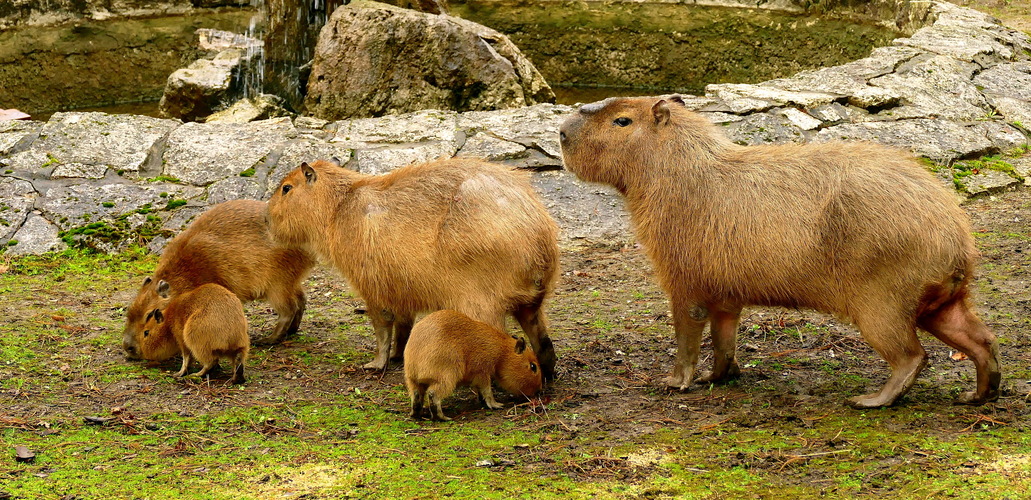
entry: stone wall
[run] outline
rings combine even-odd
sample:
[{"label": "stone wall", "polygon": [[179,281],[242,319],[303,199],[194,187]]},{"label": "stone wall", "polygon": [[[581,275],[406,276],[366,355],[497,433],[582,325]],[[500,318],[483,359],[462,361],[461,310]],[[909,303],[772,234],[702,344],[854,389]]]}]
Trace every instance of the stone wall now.
[{"label": "stone wall", "polygon": [[0,5],[0,30],[25,25],[37,26],[44,25],[54,25],[81,19],[103,20],[115,17],[135,17],[176,14],[184,13],[195,7],[247,6],[251,4],[251,0],[4,0]]},{"label": "stone wall", "polygon": [[[620,199],[610,189],[582,183],[561,169],[557,129],[573,107],[543,104],[514,110],[457,113],[431,110],[396,116],[330,122],[308,118],[282,118],[242,124],[188,123],[135,116],[94,113],[58,113],[47,122],[0,122],[0,242],[8,241],[8,254],[40,253],[76,244],[114,252],[136,241],[156,250],[209,205],[234,198],[265,199],[282,177],[302,161],[337,156],[351,169],[373,174],[443,156],[475,156],[534,171],[533,181],[562,230],[563,245],[628,242],[630,227]],[[1011,158],[1007,168],[956,171],[956,160],[1009,151],[1028,145],[1031,120],[1031,39],[983,14],[943,3],[935,5],[935,24],[877,50],[868,58],[755,85],[709,85],[704,96],[686,98],[688,105],[720,125],[733,140],[742,144],[866,139],[908,149],[926,158],[945,185],[959,187],[959,195],[972,196],[1031,183],[1031,157],[1024,151]]]}]

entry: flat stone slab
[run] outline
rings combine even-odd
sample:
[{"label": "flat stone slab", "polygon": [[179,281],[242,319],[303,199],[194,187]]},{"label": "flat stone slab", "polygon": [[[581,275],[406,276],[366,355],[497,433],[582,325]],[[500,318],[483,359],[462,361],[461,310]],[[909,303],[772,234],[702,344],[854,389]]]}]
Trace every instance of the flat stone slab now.
[{"label": "flat stone slab", "polygon": [[285,143],[296,137],[297,132],[289,118],[285,117],[241,124],[229,123],[188,123],[179,127],[169,135],[167,147],[163,156],[164,166],[163,174],[197,186],[207,185],[230,176],[236,176],[263,165],[270,155]]},{"label": "flat stone slab", "polygon": [[38,194],[30,183],[26,181],[3,176],[0,180],[0,246],[12,238],[25,221],[31,210]]},{"label": "flat stone slab", "polygon": [[978,128],[964,126],[955,122],[944,120],[914,119],[894,122],[886,121],[866,122],[840,125],[823,129],[814,137],[815,141],[823,142],[833,140],[859,140],[876,142],[909,150],[938,162],[945,163],[961,158],[974,156],[991,151],[994,145]]},{"label": "flat stone slab", "polygon": [[608,186],[585,183],[577,179],[574,175],[564,171],[547,171],[533,176],[532,182],[536,190],[541,196],[545,206],[561,228],[561,236],[565,246],[573,247],[593,242],[616,244],[623,244],[632,239],[630,218],[624,207],[624,202],[615,190]]},{"label": "flat stone slab", "polygon": [[[6,253],[13,256],[24,255],[36,255],[49,252],[65,250],[67,246],[60,238],[58,228],[40,215],[30,214],[25,222],[14,235],[8,243]],[[16,243],[11,246],[11,242]]]},{"label": "flat stone slab", "polygon": [[[30,139],[38,134],[45,124],[45,122],[17,120],[7,120],[5,121],[0,121],[0,155],[6,155],[11,153],[20,144]],[[0,164],[6,164],[1,161]]]}]

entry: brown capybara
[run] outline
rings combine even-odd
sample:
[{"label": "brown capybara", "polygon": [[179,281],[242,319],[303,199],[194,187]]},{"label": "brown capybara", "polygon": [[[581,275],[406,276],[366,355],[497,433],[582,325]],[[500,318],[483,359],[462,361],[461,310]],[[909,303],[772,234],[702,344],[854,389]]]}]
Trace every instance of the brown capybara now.
[{"label": "brown capybara", "polygon": [[315,264],[314,259],[301,250],[285,248],[275,245],[269,236],[265,215],[266,203],[255,200],[234,200],[215,205],[201,215],[167,245],[151,278],[147,277],[129,308],[123,335],[123,348],[128,359],[139,359],[139,341],[145,317],[161,300],[156,291],[156,283],[163,280],[169,283],[174,294],[187,291],[207,283],[221,285],[237,295],[241,301],[268,300],[279,317],[276,327],[266,342],[277,343],[297,331],[306,303],[305,295],[301,284]]},{"label": "brown capybara", "polygon": [[142,358],[155,361],[163,361],[177,354],[182,356],[182,366],[176,377],[183,377],[193,359],[202,363],[202,369],[191,375],[202,377],[218,364],[220,359],[228,359],[234,367],[231,381],[235,384],[245,383],[244,364],[248,356],[250,344],[242,302],[234,293],[219,285],[210,283],[170,296],[170,285],[163,280],[158,282],[156,290],[162,302],[145,315],[140,350]]},{"label": "brown capybara", "polygon": [[858,408],[890,406],[911,387],[927,360],[914,328],[920,327],[973,359],[977,374],[976,390],[962,394],[958,401],[975,405],[998,398],[1001,378],[996,338],[972,311],[967,297],[977,255],[968,221],[952,194],[907,153],[870,143],[787,144],[746,147],[734,144],[705,118],[686,109],[680,97],[612,98],[580,107],[559,129],[565,167],[584,180],[613,185],[624,195],[637,235],[655,266],[660,284],[670,297],[679,352],[669,386],[686,389],[695,375],[703,327],[710,322],[715,354],[713,371],[697,379],[705,383],[737,376],[736,334],[743,305],[805,307],[838,314],[853,320],[866,340],[890,364],[892,374],[879,392],[852,398],[849,403]]},{"label": "brown capybara", "polygon": [[303,249],[334,265],[364,299],[376,334],[377,354],[365,368],[384,369],[390,357],[392,335],[396,340],[395,354],[401,354],[417,313],[453,309],[503,330],[506,314],[512,314],[525,332],[540,360],[545,378],[552,378],[556,359],[542,306],[559,272],[556,225],[538,199],[525,174],[475,159],[452,159],[407,166],[380,176],[361,174],[326,161],[303,164],[284,178],[268,203],[269,223],[273,237],[283,245]]},{"label": "brown capybara", "polygon": [[414,326],[404,352],[405,379],[411,400],[411,417],[417,419],[421,418],[424,406],[428,400],[431,418],[435,420],[451,420],[441,411],[441,401],[453,393],[458,386],[471,386],[488,408],[497,409],[504,407],[493,398],[492,380],[496,380],[506,392],[530,398],[542,389],[542,376],[537,357],[533,351],[526,349],[525,340],[515,338],[488,324],[474,320],[459,312],[451,310],[440,310],[425,317]]}]

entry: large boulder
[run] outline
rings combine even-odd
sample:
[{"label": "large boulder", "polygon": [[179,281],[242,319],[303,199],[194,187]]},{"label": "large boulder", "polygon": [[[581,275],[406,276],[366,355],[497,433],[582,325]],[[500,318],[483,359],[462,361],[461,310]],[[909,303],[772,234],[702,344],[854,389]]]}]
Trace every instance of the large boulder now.
[{"label": "large boulder", "polygon": [[532,64],[507,37],[487,27],[446,15],[432,15],[365,0],[358,0],[336,10],[322,31],[317,44],[305,102],[306,112],[325,119],[379,116],[432,108],[462,111],[504,109],[554,101],[554,94]]}]

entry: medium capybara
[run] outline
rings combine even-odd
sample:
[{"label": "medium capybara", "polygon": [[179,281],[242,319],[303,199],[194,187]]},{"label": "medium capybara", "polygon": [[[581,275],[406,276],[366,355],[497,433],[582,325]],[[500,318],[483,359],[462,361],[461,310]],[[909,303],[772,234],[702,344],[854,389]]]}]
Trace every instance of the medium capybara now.
[{"label": "medium capybara", "polygon": [[424,406],[428,400],[431,418],[435,420],[451,420],[441,411],[441,401],[453,393],[456,387],[470,385],[489,409],[498,409],[504,406],[493,398],[492,380],[496,380],[503,389],[512,394],[531,397],[542,389],[542,377],[537,358],[533,351],[526,349],[525,340],[515,338],[488,324],[474,320],[459,312],[451,310],[440,310],[425,317],[414,326],[404,352],[405,379],[411,400],[411,417],[417,419],[421,418]]},{"label": "medium capybara", "polygon": [[300,248],[334,265],[366,302],[378,345],[375,359],[364,367],[383,370],[390,357],[392,334],[396,339],[395,355],[404,353],[404,344],[416,314],[451,308],[503,330],[506,314],[512,314],[520,324],[541,361],[544,377],[552,378],[556,359],[542,306],[559,272],[556,224],[539,201],[525,174],[475,159],[452,159],[412,165],[378,176],[361,174],[327,161],[304,163],[285,177],[268,202],[269,225],[274,238],[283,245]]},{"label": "medium capybara", "polygon": [[245,383],[244,364],[248,356],[250,343],[247,331],[247,323],[241,300],[229,290],[219,285],[210,283],[170,296],[170,285],[162,280],[156,285],[156,291],[162,301],[158,307],[146,313],[139,350],[143,358],[161,362],[179,353],[183,358],[181,370],[174,375],[181,378],[185,375],[192,360],[197,359],[202,365],[202,369],[191,375],[202,377],[218,364],[220,359],[228,359],[233,365],[232,384]]},{"label": "medium capybara", "polygon": [[139,358],[139,341],[145,317],[161,300],[156,291],[156,283],[163,280],[169,283],[174,293],[185,292],[207,283],[221,285],[237,295],[241,301],[268,300],[280,318],[267,342],[275,343],[296,332],[305,308],[306,299],[301,284],[315,264],[314,259],[303,251],[276,246],[269,236],[265,215],[266,203],[255,200],[234,200],[215,205],[201,215],[167,245],[152,277],[147,277],[129,308],[123,335],[123,349],[129,359]]},{"label": "medium capybara", "polygon": [[786,144],[747,147],[733,144],[708,119],[687,110],[680,97],[612,98],[580,107],[559,129],[565,167],[583,180],[613,185],[625,198],[638,237],[655,266],[659,281],[670,297],[679,352],[669,385],[683,390],[693,383],[703,327],[710,322],[715,354],[713,371],[697,379],[702,382],[719,381],[737,375],[736,334],[743,305],[805,307],[838,314],[853,320],[866,340],[891,366],[891,374],[881,391],[850,399],[851,405],[861,408],[888,406],[908,391],[927,361],[914,329],[918,326],[973,359],[977,374],[976,391],[961,394],[959,402],[978,404],[998,398],[1001,378],[996,338],[972,311],[967,294],[977,255],[967,219],[953,196],[908,153],[869,143]]}]

